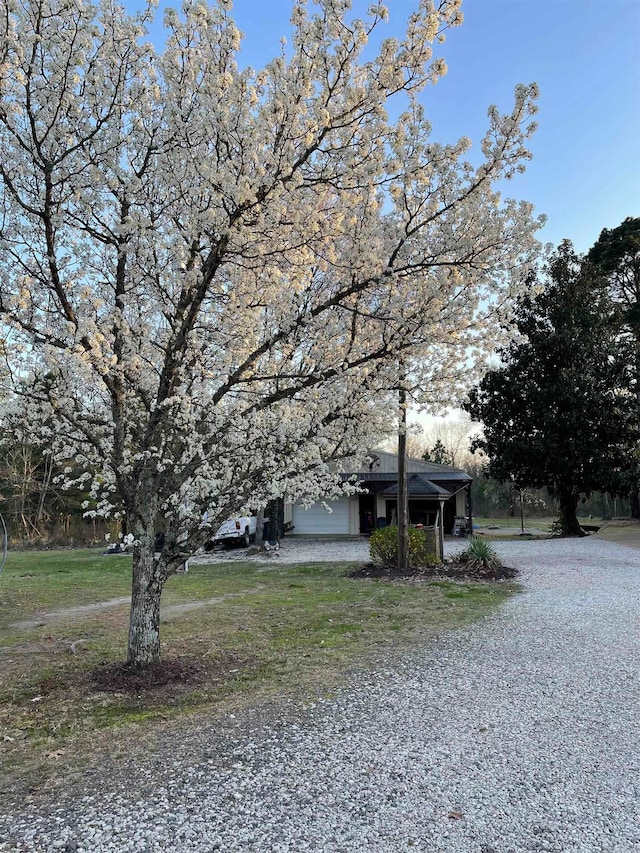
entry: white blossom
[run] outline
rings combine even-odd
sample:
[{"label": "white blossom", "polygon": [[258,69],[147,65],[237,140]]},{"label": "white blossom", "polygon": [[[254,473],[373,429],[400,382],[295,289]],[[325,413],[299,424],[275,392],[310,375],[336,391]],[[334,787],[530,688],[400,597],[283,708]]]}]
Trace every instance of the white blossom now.
[{"label": "white blossom", "polygon": [[[166,49],[158,54],[145,41],[153,9],[133,18],[112,3],[23,0],[0,18],[4,65],[0,79],[0,321],[11,340],[13,388],[30,389],[33,433],[47,434],[58,460],[76,462],[66,479],[91,490],[90,515],[122,514],[128,520],[136,572],[158,572],[162,583],[187,550],[204,542],[203,513],[212,527],[242,507],[261,507],[278,495],[313,502],[354,487],[336,482],[336,461],[365,454],[393,420],[399,365],[411,376],[411,397],[422,406],[453,404],[500,336],[500,326],[537,251],[531,205],[500,197],[493,184],[517,174],[528,160],[537,86],[518,86],[513,109],[504,115],[492,106],[479,167],[465,162],[469,139],[445,146],[434,143],[418,94],[447,70],[432,48],[461,17],[459,0],[417,3],[403,38],[382,40],[377,57],[363,56],[374,30],[383,27],[389,10],[373,2],[367,20],[344,24],[350,5],[346,0],[323,0],[318,11],[294,1],[290,46],[260,71],[239,68],[240,35],[226,3],[185,2],[183,13],[165,11]],[[145,561],[158,517],[164,521],[167,545],[152,570]],[[387,107],[397,96],[401,118],[391,123]]]}]

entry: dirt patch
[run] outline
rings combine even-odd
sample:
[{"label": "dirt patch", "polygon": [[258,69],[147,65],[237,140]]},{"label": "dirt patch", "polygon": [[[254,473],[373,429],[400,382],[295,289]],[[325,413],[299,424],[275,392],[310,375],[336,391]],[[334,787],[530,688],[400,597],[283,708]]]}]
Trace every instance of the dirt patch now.
[{"label": "dirt patch", "polygon": [[[131,603],[130,595],[93,604],[71,607],[43,614],[36,618],[12,623],[9,627],[24,631],[43,626],[54,620],[63,619],[71,619],[97,613]],[[265,588],[260,584],[251,588],[206,599],[179,604],[167,605],[162,608],[162,618],[169,616],[179,616],[210,605],[221,603],[228,599],[258,592]]]},{"label": "dirt patch", "polygon": [[168,658],[144,667],[137,667],[124,663],[113,663],[101,666],[87,673],[80,681],[91,691],[128,695],[140,700],[147,696],[147,701],[157,704],[159,700],[175,698],[182,690],[196,688],[201,685],[227,682],[238,674],[255,666],[257,662],[255,658],[243,657],[233,654],[225,654],[205,659],[193,656],[178,658]]},{"label": "dirt patch", "polygon": [[154,690],[165,687],[170,684],[197,684],[201,682],[205,672],[205,668],[192,662],[175,659],[168,659],[142,668],[119,663],[100,667],[89,674],[90,683],[100,691],[138,694],[142,691]]},{"label": "dirt patch", "polygon": [[253,587],[244,589],[231,593],[227,593],[217,596],[197,601],[193,601],[180,604],[167,605],[163,607],[162,612],[163,618],[169,616],[179,616],[212,605],[220,603],[235,598],[241,598],[245,596],[260,592],[265,589],[265,585],[258,584]]},{"label": "dirt patch", "polygon": [[374,578],[392,580],[410,579],[415,580],[430,580],[445,577],[468,581],[509,580],[518,576],[518,569],[503,566],[484,570],[470,570],[466,563],[448,562],[443,564],[431,567],[414,567],[401,571],[396,567],[387,568],[370,562],[350,573],[348,577],[357,578]]},{"label": "dirt patch", "polygon": [[53,620],[65,618],[73,618],[88,615],[124,605],[130,602],[130,596],[125,596],[87,605],[83,605],[71,607],[56,611],[48,612],[29,620],[23,620],[10,624],[10,627],[19,630],[30,630],[34,628],[42,626]]}]

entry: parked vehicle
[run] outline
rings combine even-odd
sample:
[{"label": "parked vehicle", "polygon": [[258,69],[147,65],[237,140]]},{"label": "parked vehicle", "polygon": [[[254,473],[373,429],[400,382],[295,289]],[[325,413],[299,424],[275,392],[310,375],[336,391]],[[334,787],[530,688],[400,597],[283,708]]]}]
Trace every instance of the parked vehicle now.
[{"label": "parked vehicle", "polygon": [[210,541],[212,547],[222,544],[225,548],[235,544],[248,548],[253,538],[255,539],[257,520],[256,516],[251,516],[240,516],[229,519],[220,526]]}]

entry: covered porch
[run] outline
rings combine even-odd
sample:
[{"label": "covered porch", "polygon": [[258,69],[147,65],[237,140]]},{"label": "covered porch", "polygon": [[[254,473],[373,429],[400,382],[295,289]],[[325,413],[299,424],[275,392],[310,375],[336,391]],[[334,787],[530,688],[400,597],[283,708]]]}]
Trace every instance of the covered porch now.
[{"label": "covered porch", "polygon": [[[442,556],[444,547],[445,521],[445,507],[451,496],[449,491],[431,482],[419,473],[409,474],[407,481],[409,523],[414,527],[435,530],[438,556]],[[398,482],[394,481],[367,478],[365,485],[367,492],[358,496],[360,528],[360,535],[370,535],[374,529],[397,524],[397,510]]]}]

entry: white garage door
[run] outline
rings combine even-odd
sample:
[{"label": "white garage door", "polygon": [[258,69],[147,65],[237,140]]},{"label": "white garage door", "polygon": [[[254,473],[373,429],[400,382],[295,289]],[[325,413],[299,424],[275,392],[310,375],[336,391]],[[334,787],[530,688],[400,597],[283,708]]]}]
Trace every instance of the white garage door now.
[{"label": "white garage door", "polygon": [[319,503],[313,504],[308,510],[299,505],[293,505],[293,523],[294,527],[293,534],[349,534],[349,497],[344,497],[326,503],[334,510],[330,513]]}]

